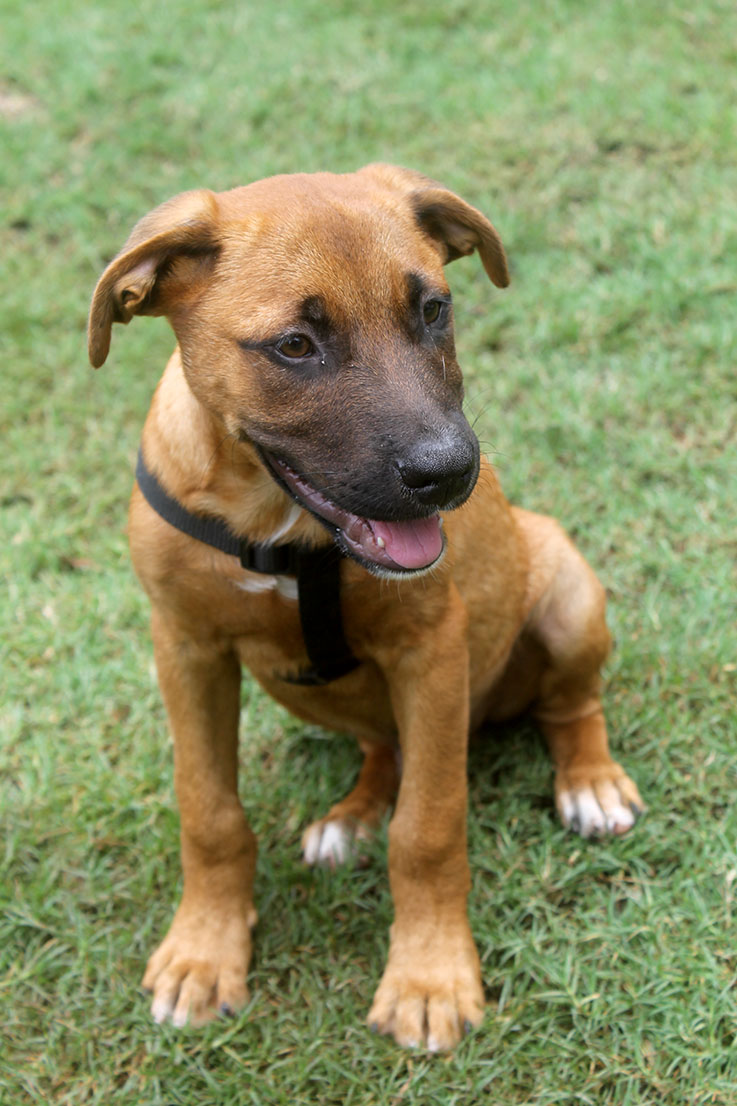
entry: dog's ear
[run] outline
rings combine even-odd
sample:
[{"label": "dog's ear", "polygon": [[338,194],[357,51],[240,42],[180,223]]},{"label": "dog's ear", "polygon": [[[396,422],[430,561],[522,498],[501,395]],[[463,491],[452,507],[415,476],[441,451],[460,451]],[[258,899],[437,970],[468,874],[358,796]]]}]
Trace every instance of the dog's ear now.
[{"label": "dog's ear", "polygon": [[422,228],[445,252],[444,263],[449,262],[478,250],[486,273],[496,286],[502,288],[507,286],[510,280],[506,256],[499,234],[489,220],[480,212],[455,194],[437,186],[418,190],[411,194],[411,200],[416,218]]},{"label": "dog's ear", "polygon": [[364,171],[369,173],[389,187],[401,190],[410,202],[417,223],[436,245],[440,251],[444,264],[478,250],[486,272],[493,283],[499,287],[506,287],[510,280],[505,252],[499,234],[489,220],[478,210],[437,182],[414,171],[377,163],[366,167]]},{"label": "dog's ear", "polygon": [[94,292],[88,321],[88,348],[90,361],[96,369],[103,364],[109,351],[112,325],[115,321],[127,324],[135,314],[154,315],[167,314],[178,293],[191,286],[194,272],[212,262],[218,248],[217,200],[214,194],[206,190],[195,190],[178,195],[147,214],[135,227],[122,250],[102,274]]}]

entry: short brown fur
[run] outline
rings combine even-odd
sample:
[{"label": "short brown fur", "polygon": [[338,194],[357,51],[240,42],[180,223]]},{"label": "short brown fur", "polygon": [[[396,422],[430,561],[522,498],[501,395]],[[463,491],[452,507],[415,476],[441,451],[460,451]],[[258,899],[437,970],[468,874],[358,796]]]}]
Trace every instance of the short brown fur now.
[{"label": "short brown fur", "polygon": [[[466,503],[444,515],[447,554],[429,573],[386,583],[349,558],[340,565],[345,634],[360,666],[324,688],[297,686],[281,678],[307,664],[296,603],[274,586],[262,591],[238,561],[171,528],[134,488],[130,510],[130,541],[135,568],[151,600],[156,665],[175,745],[175,783],[181,818],[184,893],[168,935],[150,960],[144,978],[157,1020],[198,1023],[244,1004],[254,910],[252,888],[257,846],[236,794],[240,669],[245,664],[269,694],[303,719],[356,736],[366,757],[356,789],[308,831],[322,861],[336,858],[319,850],[327,826],[344,840],[369,834],[399,792],[389,831],[389,873],[395,911],[387,966],[368,1020],[402,1044],[447,1049],[483,1017],[480,964],[467,920],[466,753],[469,728],[531,708],[547,738],[556,768],[556,794],[561,817],[586,833],[625,831],[641,804],[636,788],[609,754],[599,694],[601,665],[609,650],[602,587],[554,520],[509,507],[487,463]],[[90,359],[98,367],[108,355],[112,322],[128,322],[134,314],[166,314],[179,342],[156,392],[142,437],[147,463],[168,492],[192,512],[217,515],[249,540],[267,542],[288,525],[284,539],[320,547],[333,539],[311,514],[296,507],[268,472],[254,444],[291,443],[309,473],[358,472],[376,465],[377,426],[419,423],[459,407],[463,387],[450,335],[439,353],[400,336],[405,272],[412,271],[443,293],[443,264],[477,249],[492,281],[502,288],[509,279],[500,237],[483,215],[433,181],[391,166],[370,166],[356,174],[278,177],[218,195],[202,190],[176,197],[144,218],[98,282],[89,318]],[[295,306],[309,295],[319,295],[344,346],[338,373],[308,380],[270,364],[257,342],[296,328]]]}]

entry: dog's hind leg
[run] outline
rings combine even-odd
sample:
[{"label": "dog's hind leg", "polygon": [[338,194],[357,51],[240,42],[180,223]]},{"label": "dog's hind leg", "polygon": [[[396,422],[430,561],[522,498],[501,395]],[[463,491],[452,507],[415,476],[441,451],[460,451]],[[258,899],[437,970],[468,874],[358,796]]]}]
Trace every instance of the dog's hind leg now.
[{"label": "dog's hind leg", "polygon": [[636,786],[610,755],[606,728],[600,696],[600,669],[610,650],[610,637],[605,620],[605,592],[592,570],[554,520],[515,509],[515,518],[526,538],[530,556],[530,581],[533,603],[524,635],[534,643],[542,662],[533,712],[547,740],[556,771],[555,786],[556,807],[563,823],[586,837],[609,833],[626,833],[644,807]]},{"label": "dog's hind leg", "polygon": [[399,779],[398,752],[394,747],[367,741],[359,741],[364,758],[356,785],[345,798],[333,806],[325,817],[311,824],[305,831],[302,838],[303,859],[310,865],[321,863],[333,866],[345,862],[355,854],[357,844],[370,838],[396,797]]}]

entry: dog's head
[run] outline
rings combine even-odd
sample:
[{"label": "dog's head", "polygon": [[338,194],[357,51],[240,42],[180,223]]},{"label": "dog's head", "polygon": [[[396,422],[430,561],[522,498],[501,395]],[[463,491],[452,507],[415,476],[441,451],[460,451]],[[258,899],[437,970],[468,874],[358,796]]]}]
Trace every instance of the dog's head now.
[{"label": "dog's head", "polygon": [[421,571],[437,561],[444,547],[438,511],[456,508],[471,494],[479,470],[479,445],[462,412],[463,387],[454,349],[451,296],[443,272],[444,264],[477,249],[490,279],[501,288],[509,282],[506,261],[499,235],[481,212],[419,173],[374,164],[356,173],[281,176],[219,194],[204,190],[185,193],[155,209],[137,225],[121,253],[109,265],[96,287],[89,318],[89,354],[95,368],[107,359],[112,322],[128,323],[134,314],[167,316],[177,335],[185,376],[193,393],[233,437],[255,449],[278,483],[330,529],[341,547],[373,571],[405,574]]}]

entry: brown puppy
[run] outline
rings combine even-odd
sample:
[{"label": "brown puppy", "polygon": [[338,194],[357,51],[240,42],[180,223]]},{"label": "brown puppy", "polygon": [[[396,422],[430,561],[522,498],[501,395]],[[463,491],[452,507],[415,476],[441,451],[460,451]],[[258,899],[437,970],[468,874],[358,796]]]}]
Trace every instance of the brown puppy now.
[{"label": "brown puppy", "polygon": [[479,212],[434,182],[409,171],[376,164],[353,174],[280,176],[218,195],[205,190],[182,194],[145,216],[97,284],[89,322],[90,361],[98,367],[107,357],[112,323],[140,314],[167,315],[179,341],[154,397],[142,438],[145,465],[163,493],[192,515],[223,519],[230,532],[254,544],[342,551],[338,616],[335,589],[320,596],[339,646],[343,631],[349,652],[344,674],[323,683],[303,682],[316,656],[304,643],[316,630],[295,600],[309,607],[310,576],[301,569],[262,571],[167,522],[135,485],[130,510],[130,540],[136,570],[149,595],[158,675],[175,743],[175,783],[180,810],[184,893],[168,935],[149,961],[143,984],[152,990],[154,1018],[199,1023],[244,1003],[255,911],[251,892],[257,846],[236,794],[240,668],[244,663],[268,692],[303,719],[356,735],[366,756],[356,789],[304,834],[308,862],[342,860],[353,837],[371,832],[400,789],[389,831],[389,874],[395,909],[388,962],[368,1020],[404,1044],[449,1049],[482,1017],[483,999],[478,958],[467,920],[466,757],[468,728],[531,708],[547,736],[556,770],[556,802],[562,821],[585,835],[626,832],[641,807],[637,789],[610,756],[599,694],[599,669],[609,649],[602,586],[553,520],[509,507],[461,411],[462,381],[455,354],[445,263],[477,249],[488,275],[498,287],[509,283],[505,257],[497,232]]}]

